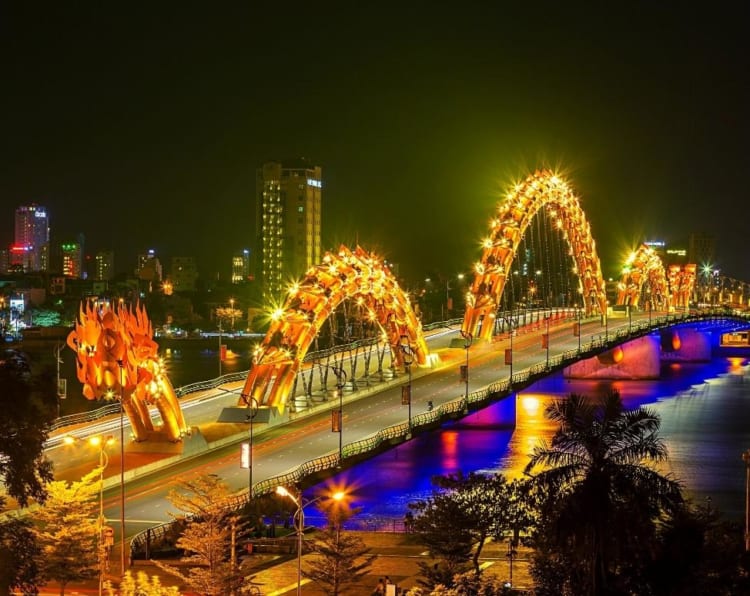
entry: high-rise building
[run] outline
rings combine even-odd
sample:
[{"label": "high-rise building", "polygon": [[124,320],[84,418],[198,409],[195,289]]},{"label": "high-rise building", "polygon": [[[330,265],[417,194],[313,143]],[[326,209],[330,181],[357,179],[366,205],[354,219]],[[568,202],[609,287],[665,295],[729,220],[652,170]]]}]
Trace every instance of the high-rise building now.
[{"label": "high-rise building", "polygon": [[8,273],[10,266],[10,253],[9,249],[0,249],[0,273]]},{"label": "high-rise building", "polygon": [[171,262],[171,266],[169,280],[172,286],[172,291],[194,291],[196,287],[196,281],[198,277],[198,271],[194,257],[172,257]]},{"label": "high-rise building", "polygon": [[715,238],[709,235],[697,233],[692,233],[689,237],[688,241],[687,262],[696,264],[701,268],[706,267],[711,268],[715,263]]},{"label": "high-rise building", "polygon": [[264,299],[280,299],[285,285],[289,280],[300,277],[307,269],[321,262],[321,229],[322,169],[318,166],[313,166],[303,159],[280,162],[268,162],[258,168],[256,179],[257,207],[257,249],[260,278],[262,282]]},{"label": "high-rise building", "polygon": [[114,252],[111,250],[104,250],[98,252],[95,257],[95,265],[96,269],[95,276],[95,280],[111,280],[114,275]]},{"label": "high-rise building", "polygon": [[153,249],[149,249],[147,253],[138,255],[138,265],[135,273],[138,279],[145,284],[145,291],[150,292],[155,291],[156,288],[161,286],[163,275],[162,266]]},{"label": "high-rise building", "polygon": [[250,252],[248,249],[244,249],[239,253],[235,254],[232,258],[232,264],[231,283],[234,284],[244,283],[250,280]]},{"label": "high-rise building", "polygon": [[[34,271],[47,271],[49,266],[49,227],[47,213],[45,208],[36,204],[25,206],[19,206],[15,213],[15,234],[12,258],[16,258],[15,265],[23,264],[25,270]],[[25,262],[18,262],[19,258]]]},{"label": "high-rise building", "polygon": [[76,242],[70,242],[61,244],[62,266],[62,272],[65,277],[72,278],[84,278],[83,263],[83,249],[81,244]]}]

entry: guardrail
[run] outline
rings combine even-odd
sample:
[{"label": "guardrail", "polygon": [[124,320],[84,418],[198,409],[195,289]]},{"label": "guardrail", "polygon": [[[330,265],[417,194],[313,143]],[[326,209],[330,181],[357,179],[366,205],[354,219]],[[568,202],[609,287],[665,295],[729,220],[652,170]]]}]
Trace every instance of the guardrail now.
[{"label": "guardrail", "polygon": [[[371,436],[343,446],[341,460],[338,451],[330,453],[306,462],[287,473],[258,482],[252,488],[253,497],[272,494],[279,485],[299,485],[306,477],[340,468],[343,460],[373,452],[386,442],[403,441],[411,434],[425,431],[446,420],[468,413],[470,404],[487,401],[498,401],[544,376],[556,371],[577,360],[589,357],[605,351],[627,339],[633,339],[664,327],[668,327],[678,323],[732,319],[750,321],[750,315],[744,316],[708,313],[679,313],[655,318],[650,324],[644,322],[601,335],[581,345],[580,349],[573,349],[514,373],[511,378],[499,380],[480,390],[442,404],[430,412],[421,413],[413,417],[411,426],[406,422],[384,428]],[[135,535],[131,541],[131,560],[137,559],[146,551],[148,543],[159,540],[167,534],[174,522],[166,522]],[[245,506],[250,500],[250,491],[242,490],[225,501],[223,507],[235,511]]]}]

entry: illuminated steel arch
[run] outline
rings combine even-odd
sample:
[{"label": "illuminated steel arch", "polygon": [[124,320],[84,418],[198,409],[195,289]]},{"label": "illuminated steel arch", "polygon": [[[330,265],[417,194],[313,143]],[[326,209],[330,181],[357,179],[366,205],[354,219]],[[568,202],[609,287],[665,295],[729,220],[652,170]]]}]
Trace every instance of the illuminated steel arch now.
[{"label": "illuminated steel arch", "polygon": [[483,243],[484,248],[481,261],[475,265],[475,278],[467,297],[467,305],[462,331],[489,340],[492,334],[498,305],[506,283],[507,276],[519,245],[531,221],[541,209],[545,209],[565,239],[575,262],[586,314],[599,311],[606,316],[606,302],[605,287],[598,255],[588,222],[577,198],[566,182],[547,169],[528,176],[525,181],[514,186],[508,193],[505,201],[499,204],[497,215],[490,223],[490,235]]},{"label": "illuminated steel arch", "polygon": [[668,310],[671,302],[666,275],[662,259],[652,247],[642,244],[639,249],[631,254],[625,264],[621,280],[618,285],[618,293],[617,304],[638,307],[644,283],[648,282],[650,291],[650,299],[655,308],[661,310]]},{"label": "illuminated steel arch", "polygon": [[668,278],[672,309],[680,309],[689,309],[689,302],[694,290],[696,278],[696,264],[687,264],[683,266],[677,265],[670,265],[668,272]]},{"label": "illuminated steel arch", "polygon": [[401,348],[407,341],[413,352],[417,363],[425,365],[428,352],[421,326],[413,311],[407,294],[403,292],[385,264],[374,255],[358,247],[353,252],[342,245],[337,254],[325,253],[322,264],[310,269],[303,280],[291,286],[284,306],[273,313],[271,325],[263,341],[254,353],[252,367],[245,382],[240,403],[247,404],[253,397],[259,405],[276,406],[283,409],[303,359],[323,324],[344,300],[353,300],[369,312],[370,319],[379,325],[391,347],[393,357],[398,364],[402,364],[403,352]]}]

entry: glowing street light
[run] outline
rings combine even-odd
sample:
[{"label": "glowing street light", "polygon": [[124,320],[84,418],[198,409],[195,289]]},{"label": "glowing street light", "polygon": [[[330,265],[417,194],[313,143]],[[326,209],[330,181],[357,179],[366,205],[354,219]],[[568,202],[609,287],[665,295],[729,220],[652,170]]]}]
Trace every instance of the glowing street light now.
[{"label": "glowing street light", "polygon": [[461,335],[464,340],[464,348],[466,352],[466,362],[461,372],[461,376],[465,383],[465,398],[467,401],[466,407],[468,407],[469,385],[469,349],[472,344],[473,338],[472,333],[467,333],[462,330]]},{"label": "glowing street light", "polygon": [[[99,579],[98,594],[101,596],[103,592],[104,575],[109,566],[109,558],[104,541],[104,535],[105,521],[103,503],[104,472],[110,460],[105,448],[115,443],[115,438],[111,435],[104,437],[101,435],[93,435],[87,438],[88,444],[99,449],[99,467],[100,483],[99,498],[98,539]],[[63,439],[64,445],[72,445],[82,440],[72,435],[66,435]]]},{"label": "glowing street light", "polygon": [[403,363],[408,375],[408,382],[406,386],[402,387],[402,405],[408,405],[408,436],[411,437],[412,423],[412,376],[411,367],[414,357],[414,353],[409,343],[408,335],[401,335],[399,346],[402,353]]},{"label": "glowing street light", "polygon": [[301,489],[299,489],[296,496],[283,486],[279,485],[276,489],[276,494],[290,499],[296,504],[297,508],[295,515],[297,535],[297,595],[301,596],[301,582],[302,578],[301,565],[301,561],[303,546],[304,520],[304,508],[326,497],[336,501],[341,501],[346,497],[346,493],[341,490],[330,495],[322,495],[310,500],[303,502]]},{"label": "glowing street light", "polygon": [[[248,502],[250,503],[253,498],[253,421],[258,412],[259,408],[258,402],[254,397],[243,394],[241,394],[241,399],[247,404],[249,411],[246,417],[250,424],[249,441],[247,453],[248,483]],[[241,467],[245,467],[244,460]]]},{"label": "glowing street light", "polygon": [[343,393],[347,375],[343,368],[328,366],[328,368],[335,374],[337,381],[337,391],[339,399],[339,406],[338,411],[332,411],[332,432],[339,432],[339,452],[338,465],[340,468],[343,457]]}]

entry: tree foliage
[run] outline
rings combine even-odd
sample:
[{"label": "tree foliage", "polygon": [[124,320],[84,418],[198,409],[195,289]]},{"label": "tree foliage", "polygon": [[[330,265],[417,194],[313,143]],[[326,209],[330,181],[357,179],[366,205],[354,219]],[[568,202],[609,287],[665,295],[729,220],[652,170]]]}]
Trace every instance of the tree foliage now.
[{"label": "tree foliage", "polygon": [[179,568],[155,561],[160,568],[181,579],[201,594],[218,596],[240,591],[246,581],[235,560],[233,548],[238,535],[243,529],[237,516],[229,512],[224,506],[229,496],[228,486],[215,475],[208,475],[180,483],[182,491],[171,491],[167,500],[182,512],[171,516],[187,524],[176,545],[187,554],[181,560],[187,567],[185,573]]},{"label": "tree foliage", "polygon": [[48,485],[48,496],[44,506],[39,508],[35,513],[36,528],[35,532],[41,553],[39,561],[44,580],[53,580],[59,584],[62,590],[71,582],[89,579],[97,576],[99,572],[97,501],[100,473],[100,469],[96,468],[78,482],[55,481]]},{"label": "tree foliage", "polygon": [[47,439],[49,426],[56,414],[56,403],[54,379],[49,370],[33,378],[27,356],[15,350],[2,350],[0,354],[0,407],[4,415],[0,416],[0,480],[4,485],[8,495],[17,500],[22,506],[26,506],[31,498],[41,502],[45,497],[45,483],[52,480],[52,468],[44,453],[44,445]]},{"label": "tree foliage", "polygon": [[417,501],[409,504],[410,509],[417,514],[412,523],[413,530],[421,542],[426,545],[432,558],[437,560],[435,564],[420,563],[425,586],[432,588],[438,585],[453,586],[454,578],[466,570],[470,561],[475,574],[480,574],[479,560],[487,540],[491,538],[498,541],[508,538],[516,544],[521,533],[526,531],[533,521],[533,514],[526,506],[528,489],[526,483],[519,481],[508,482],[502,474],[490,475],[471,473],[466,475],[460,474],[435,477],[432,482],[437,488],[429,499]]},{"label": "tree foliage", "polygon": [[[40,553],[36,540],[31,522],[27,519],[9,518],[0,521],[0,595],[10,594],[12,590],[25,595],[38,594],[37,586],[39,582],[39,569],[37,563]],[[0,509],[2,509],[2,499],[0,499]]]},{"label": "tree foliage", "polygon": [[560,425],[550,445],[543,443],[536,447],[526,468],[527,474],[542,469],[532,480],[546,497],[541,507],[541,523],[535,539],[536,554],[532,571],[541,593],[601,594],[608,593],[627,593],[627,580],[645,563],[650,545],[654,545],[657,521],[662,514],[676,509],[682,501],[679,483],[653,470],[649,465],[666,460],[667,451],[658,434],[661,419],[645,407],[626,411],[617,391],[593,401],[577,394],[554,402],[546,410],[547,417]]},{"label": "tree foliage", "polygon": [[303,575],[314,582],[328,595],[335,596],[346,593],[350,586],[357,584],[368,572],[375,557],[369,554],[369,549],[359,537],[342,529],[343,523],[355,513],[338,504],[327,511],[327,526],[316,538],[310,547],[313,553],[312,563],[303,570]]}]

